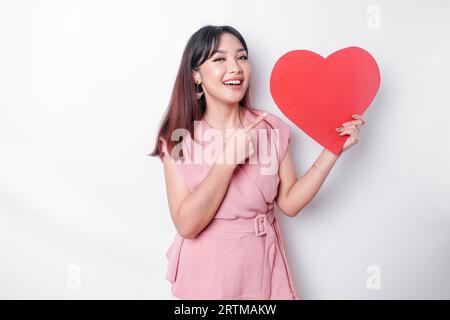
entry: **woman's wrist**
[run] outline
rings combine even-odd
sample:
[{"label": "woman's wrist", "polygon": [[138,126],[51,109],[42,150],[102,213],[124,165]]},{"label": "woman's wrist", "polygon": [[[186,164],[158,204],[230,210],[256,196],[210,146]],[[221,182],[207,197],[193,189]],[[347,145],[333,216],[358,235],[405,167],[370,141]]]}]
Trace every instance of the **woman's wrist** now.
[{"label": "woman's wrist", "polygon": [[336,155],[325,148],[323,150],[315,162],[314,162],[312,167],[313,167],[322,174],[327,175],[328,175],[335,163],[339,157],[339,155]]},{"label": "woman's wrist", "polygon": [[326,176],[329,174],[329,171],[327,172],[322,171],[322,169],[319,169],[314,162],[312,166],[313,167],[322,174]]}]

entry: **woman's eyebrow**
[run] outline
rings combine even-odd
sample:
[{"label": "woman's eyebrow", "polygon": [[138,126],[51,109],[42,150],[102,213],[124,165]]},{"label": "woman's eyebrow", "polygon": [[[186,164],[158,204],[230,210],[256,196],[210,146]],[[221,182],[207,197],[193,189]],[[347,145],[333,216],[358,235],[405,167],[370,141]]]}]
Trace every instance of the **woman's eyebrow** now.
[{"label": "woman's eyebrow", "polygon": [[[223,50],[215,50],[217,51],[213,52],[213,54],[216,53],[227,53],[227,51]],[[237,53],[243,51],[247,51],[243,48],[239,48],[241,49],[237,49],[236,52]]]}]

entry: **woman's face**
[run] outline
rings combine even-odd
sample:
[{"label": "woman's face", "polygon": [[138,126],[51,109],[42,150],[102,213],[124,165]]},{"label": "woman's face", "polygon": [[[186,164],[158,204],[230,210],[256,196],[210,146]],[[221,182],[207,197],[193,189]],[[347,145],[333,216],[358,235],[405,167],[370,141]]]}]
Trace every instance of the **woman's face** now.
[{"label": "woman's face", "polygon": [[[201,82],[206,100],[209,101],[218,100],[227,104],[235,104],[242,100],[249,85],[251,74],[251,65],[248,60],[247,53],[238,39],[234,35],[227,33],[222,33],[217,51],[201,65],[198,72],[193,72],[195,82]],[[242,82],[238,85],[234,84],[225,84],[226,81],[232,79],[238,79]]]}]

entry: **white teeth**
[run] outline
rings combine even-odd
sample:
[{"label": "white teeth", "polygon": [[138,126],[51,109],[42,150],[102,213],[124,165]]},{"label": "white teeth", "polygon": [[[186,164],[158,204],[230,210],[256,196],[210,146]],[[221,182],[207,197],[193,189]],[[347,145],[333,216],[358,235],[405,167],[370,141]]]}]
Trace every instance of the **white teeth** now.
[{"label": "white teeth", "polygon": [[230,81],[224,82],[224,84],[232,84],[237,85],[241,84],[241,80],[232,80]]}]

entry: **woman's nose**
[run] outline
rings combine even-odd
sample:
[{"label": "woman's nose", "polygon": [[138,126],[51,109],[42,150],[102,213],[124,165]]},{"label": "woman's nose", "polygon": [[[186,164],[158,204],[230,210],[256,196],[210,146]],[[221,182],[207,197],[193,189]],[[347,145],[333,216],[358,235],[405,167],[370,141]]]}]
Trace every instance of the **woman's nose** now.
[{"label": "woman's nose", "polygon": [[232,71],[239,73],[243,72],[242,71],[242,69],[239,64],[236,61],[232,62],[229,66],[230,73]]}]

